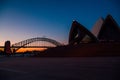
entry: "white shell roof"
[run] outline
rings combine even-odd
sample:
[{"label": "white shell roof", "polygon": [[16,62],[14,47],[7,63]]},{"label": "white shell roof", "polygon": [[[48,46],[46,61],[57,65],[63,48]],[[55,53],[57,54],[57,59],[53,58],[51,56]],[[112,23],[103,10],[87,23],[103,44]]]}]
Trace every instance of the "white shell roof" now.
[{"label": "white shell roof", "polygon": [[101,18],[98,20],[97,21],[93,27],[91,33],[92,31],[92,34],[96,37],[97,37],[99,33],[101,28],[104,21],[103,18]]}]

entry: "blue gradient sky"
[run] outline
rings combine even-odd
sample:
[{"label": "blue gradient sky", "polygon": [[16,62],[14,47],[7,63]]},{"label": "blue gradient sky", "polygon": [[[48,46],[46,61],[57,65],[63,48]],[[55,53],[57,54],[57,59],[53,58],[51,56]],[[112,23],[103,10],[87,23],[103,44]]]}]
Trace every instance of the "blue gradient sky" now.
[{"label": "blue gradient sky", "polygon": [[35,37],[46,37],[54,39],[62,43],[63,43],[67,44],[68,40],[69,31],[73,20],[76,20],[82,24],[87,28],[90,30],[98,19],[101,17],[105,18],[107,14],[111,14],[113,17],[117,22],[120,25],[120,1],[118,0],[0,0],[0,45],[3,45],[6,40],[10,40],[12,44],[20,41]]}]

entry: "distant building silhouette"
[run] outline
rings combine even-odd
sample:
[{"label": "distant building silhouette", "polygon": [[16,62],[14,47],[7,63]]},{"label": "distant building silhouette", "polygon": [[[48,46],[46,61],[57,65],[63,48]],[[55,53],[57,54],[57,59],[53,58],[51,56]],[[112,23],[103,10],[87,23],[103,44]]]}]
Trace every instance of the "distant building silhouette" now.
[{"label": "distant building silhouette", "polygon": [[8,55],[12,53],[11,49],[11,45],[10,41],[6,41],[4,47],[4,52],[7,56]]},{"label": "distant building silhouette", "polygon": [[102,18],[99,19],[94,26],[91,32],[88,30],[82,25],[76,21],[73,21],[71,29],[69,35],[69,44],[74,44],[85,43],[94,42],[92,43],[97,42],[109,41],[108,42],[114,41],[112,42],[120,41],[120,29],[118,25],[114,19],[113,19],[111,15],[108,15],[105,19],[105,20]]}]

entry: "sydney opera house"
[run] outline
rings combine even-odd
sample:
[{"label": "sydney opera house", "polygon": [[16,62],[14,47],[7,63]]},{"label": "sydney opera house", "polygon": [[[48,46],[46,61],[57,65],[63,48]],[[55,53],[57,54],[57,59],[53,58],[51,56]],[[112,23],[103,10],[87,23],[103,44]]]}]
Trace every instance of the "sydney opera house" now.
[{"label": "sydney opera house", "polygon": [[111,15],[108,15],[105,19],[101,18],[96,22],[91,31],[90,31],[85,27],[76,21],[73,21],[70,31],[69,35],[68,44],[69,45],[53,48],[55,49],[48,49],[46,52],[45,56],[69,56],[73,57],[90,56],[120,56],[120,28],[116,22]]},{"label": "sydney opera house", "polygon": [[74,44],[85,43],[94,42],[92,43],[101,42],[107,42],[105,43],[110,42],[120,42],[120,29],[118,25],[114,19],[113,19],[111,15],[108,15],[105,19],[101,18],[99,19],[93,27],[93,28],[91,32],[88,30],[82,25],[76,21],[73,21],[69,36],[69,44]]}]

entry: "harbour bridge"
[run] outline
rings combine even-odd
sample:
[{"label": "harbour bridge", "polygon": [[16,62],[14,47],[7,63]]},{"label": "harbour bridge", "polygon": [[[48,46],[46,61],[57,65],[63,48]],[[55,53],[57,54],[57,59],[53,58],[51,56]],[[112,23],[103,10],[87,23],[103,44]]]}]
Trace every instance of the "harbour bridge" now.
[{"label": "harbour bridge", "polygon": [[[10,46],[10,49],[13,49],[15,53],[16,51],[18,51],[20,48],[52,48],[52,47],[58,47],[58,46],[62,46],[62,44],[59,42],[55,40],[49,38],[45,38],[45,37],[36,37],[36,38],[30,38],[30,39],[26,39],[26,40],[24,40],[17,43],[13,44]],[[5,48],[5,46],[0,46],[1,48]],[[9,46],[9,45],[8,45]],[[6,47],[7,48],[7,47]],[[8,50],[8,49],[7,50]]]}]

